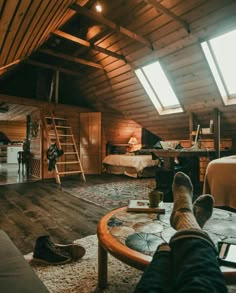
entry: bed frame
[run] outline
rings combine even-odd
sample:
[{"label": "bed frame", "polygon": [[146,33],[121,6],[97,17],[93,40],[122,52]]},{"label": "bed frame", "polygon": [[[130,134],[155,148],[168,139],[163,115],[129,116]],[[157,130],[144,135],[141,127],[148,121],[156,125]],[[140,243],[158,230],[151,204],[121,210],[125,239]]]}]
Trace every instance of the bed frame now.
[{"label": "bed frame", "polygon": [[[122,174],[135,178],[151,178],[155,177],[156,169],[159,167],[155,166],[149,167],[145,167],[142,171],[138,172],[137,171],[134,167],[119,166],[104,164],[103,165],[105,172],[113,174]],[[126,153],[131,151],[131,148],[129,144],[125,144],[109,142],[106,146],[106,155],[125,155]]]}]

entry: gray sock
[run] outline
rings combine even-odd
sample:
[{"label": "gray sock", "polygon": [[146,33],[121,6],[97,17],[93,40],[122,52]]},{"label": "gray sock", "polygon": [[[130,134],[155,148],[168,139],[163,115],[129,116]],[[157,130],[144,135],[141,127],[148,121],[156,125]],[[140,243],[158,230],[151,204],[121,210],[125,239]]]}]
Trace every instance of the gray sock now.
[{"label": "gray sock", "polygon": [[181,172],[177,172],[175,176],[173,181],[172,188],[174,199],[174,204],[172,213],[170,219],[170,223],[173,228],[177,230],[193,228],[200,229],[200,228],[193,214],[192,209],[192,203],[193,187],[190,178],[185,174]]},{"label": "gray sock", "polygon": [[214,203],[214,198],[209,194],[205,194],[198,197],[193,204],[193,212],[196,219],[200,227],[203,228],[203,227],[208,219],[211,217],[213,211]]}]

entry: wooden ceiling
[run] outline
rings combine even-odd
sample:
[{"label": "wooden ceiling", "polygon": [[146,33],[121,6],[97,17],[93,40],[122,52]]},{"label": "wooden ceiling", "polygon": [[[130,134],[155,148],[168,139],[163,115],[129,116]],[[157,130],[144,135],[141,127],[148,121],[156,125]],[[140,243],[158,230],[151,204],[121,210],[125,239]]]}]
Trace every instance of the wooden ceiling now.
[{"label": "wooden ceiling", "polygon": [[[220,95],[200,47],[201,41],[236,28],[236,0],[114,0],[101,0],[104,10],[101,15],[94,11],[96,0],[1,0],[0,4],[2,15],[0,29],[0,46],[1,50],[0,63],[0,94],[11,93],[11,81],[25,72],[35,75],[35,67],[39,72],[42,68],[55,72],[60,72],[60,84],[65,89],[59,91],[59,103],[67,101],[71,104],[79,104],[79,100],[84,100],[96,110],[104,112],[112,108],[124,114],[128,119],[132,119],[142,126],[165,139],[187,138],[189,134],[189,118],[190,112],[195,113],[203,127],[207,127],[214,108],[218,108],[222,113],[222,132],[224,136],[236,135],[236,106],[224,107]],[[160,116],[149,99],[134,73],[134,69],[156,60],[159,58],[184,109],[184,113],[172,115]],[[37,99],[37,93],[33,92],[30,97]],[[68,96],[64,97],[66,87]]]},{"label": "wooden ceiling", "polygon": [[33,106],[29,106],[17,104],[12,104],[4,102],[0,102],[0,122],[3,121],[26,121],[27,114],[28,115],[37,110],[39,108],[37,108]]}]

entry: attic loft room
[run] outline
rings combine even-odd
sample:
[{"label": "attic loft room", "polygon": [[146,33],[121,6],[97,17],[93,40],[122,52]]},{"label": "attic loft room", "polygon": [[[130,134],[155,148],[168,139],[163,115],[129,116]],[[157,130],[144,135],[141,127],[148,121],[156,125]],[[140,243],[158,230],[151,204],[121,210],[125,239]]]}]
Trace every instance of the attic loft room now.
[{"label": "attic loft room", "polygon": [[[1,259],[0,286],[3,292],[153,292],[159,284],[164,292],[168,287],[170,292],[192,292],[189,282],[175,283],[187,265],[190,281],[194,280],[192,272],[203,281],[197,288],[206,292],[236,292],[235,246],[236,240],[236,180],[236,83],[234,71],[236,64],[236,2],[232,0],[118,0],[114,1],[102,0],[18,0],[12,1],[2,0],[0,6],[0,201],[0,255]],[[176,260],[176,273],[161,261],[162,249]],[[165,279],[171,270],[171,280]],[[200,267],[204,274],[197,275]],[[205,281],[210,284],[206,290]],[[216,253],[220,259],[216,263]],[[163,279],[162,285],[156,282]],[[159,268],[153,272],[153,266]]]}]

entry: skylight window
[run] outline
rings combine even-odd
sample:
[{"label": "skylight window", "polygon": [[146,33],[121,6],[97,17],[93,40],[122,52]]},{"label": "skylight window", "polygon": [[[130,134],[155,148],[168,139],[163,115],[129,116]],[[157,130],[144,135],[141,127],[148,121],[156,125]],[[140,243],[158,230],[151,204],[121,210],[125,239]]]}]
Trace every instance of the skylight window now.
[{"label": "skylight window", "polygon": [[160,115],[176,113],[183,112],[179,102],[165,74],[159,62],[158,61],[151,64],[143,67],[139,69],[135,70],[135,72],[140,81],[152,102]]},{"label": "skylight window", "polygon": [[225,105],[229,105],[236,104],[236,90],[235,73],[234,73],[236,65],[236,30],[230,32],[202,43],[201,44],[203,50],[217,85],[222,97],[222,99]]}]

